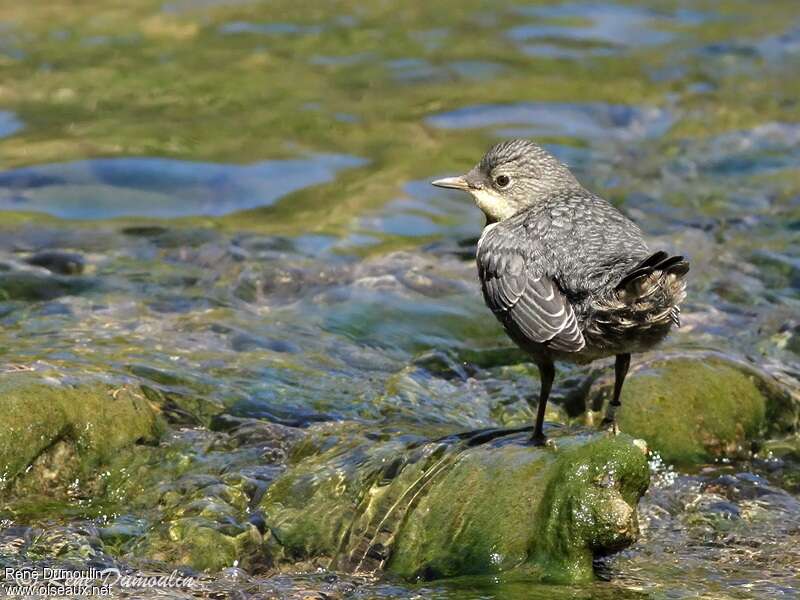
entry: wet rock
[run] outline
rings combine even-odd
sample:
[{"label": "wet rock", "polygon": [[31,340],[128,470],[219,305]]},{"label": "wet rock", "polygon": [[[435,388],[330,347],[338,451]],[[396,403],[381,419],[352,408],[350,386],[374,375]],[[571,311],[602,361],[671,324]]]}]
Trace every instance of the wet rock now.
[{"label": "wet rock", "polygon": [[145,534],[147,526],[146,520],[130,515],[121,515],[106,526],[99,529],[99,533],[100,537],[106,546],[120,546]]},{"label": "wet rock", "polygon": [[407,271],[399,271],[396,275],[398,280],[411,290],[420,294],[434,298],[459,293],[466,291],[466,287],[462,282],[431,273],[430,270],[420,269],[414,269]]},{"label": "wet rock", "polygon": [[268,567],[274,553],[270,547],[272,540],[262,518],[254,509],[268,486],[282,470],[282,465],[263,465],[263,448],[288,444],[292,433],[271,425],[247,435],[245,429],[258,429],[255,421],[219,417],[221,431],[194,428],[168,432],[158,446],[137,446],[135,452],[123,453],[104,469],[103,483],[95,497],[125,506],[128,516],[119,517],[101,529],[100,534],[108,548],[149,561],[159,561],[169,565],[180,565],[200,571],[214,572],[237,565],[246,569]]},{"label": "wet rock", "polygon": [[45,301],[64,296],[83,293],[95,285],[95,280],[84,277],[71,277],[49,273],[45,271],[23,270],[11,270],[0,273],[0,299],[11,300],[36,301]]},{"label": "wet rock", "polygon": [[428,442],[416,436],[397,437],[377,444],[342,426],[321,428],[295,450],[293,466],[270,487],[261,504],[269,526],[280,547],[277,557],[283,561],[312,560],[346,572],[367,573],[384,569],[408,579],[424,579],[515,571],[540,580],[573,581],[592,579],[592,556],[618,550],[632,543],[638,535],[636,504],[648,485],[649,475],[644,451],[628,437],[565,435],[556,439],[557,449],[531,447],[527,432],[494,438],[485,432]]},{"label": "wet rock", "polygon": [[466,380],[472,373],[468,372],[464,365],[459,364],[450,353],[438,350],[430,350],[414,358],[413,363],[414,366],[424,369],[431,374],[444,379],[455,379]]},{"label": "wet rock", "polygon": [[245,352],[257,350],[267,350],[278,353],[296,354],[301,352],[300,346],[288,340],[275,339],[271,339],[255,335],[245,332],[238,332],[233,334],[230,340],[231,347],[238,352]]},{"label": "wet rock", "polygon": [[[749,454],[754,443],[770,435],[794,431],[798,424],[798,407],[788,394],[769,375],[742,361],[714,353],[694,353],[682,355],[662,355],[634,364],[623,389],[618,419],[621,430],[631,435],[642,438],[668,462],[684,464],[709,461],[719,457]],[[605,377],[596,382],[590,391],[590,400],[594,409],[605,412],[613,387],[613,379]]]},{"label": "wet rock", "polygon": [[85,260],[80,254],[55,251],[41,251],[25,259],[28,264],[44,268],[53,273],[61,275],[78,275],[83,273],[85,266]]},{"label": "wet rock", "polygon": [[157,525],[140,540],[135,552],[150,559],[189,566],[198,570],[215,571],[238,564],[248,567],[257,563],[268,562],[271,552],[265,548],[262,530],[256,522],[248,521],[247,514],[248,496],[242,488],[219,481],[205,486],[201,480],[198,486],[192,488],[192,481],[183,481],[179,487],[168,486],[158,501],[160,512]]},{"label": "wet rock", "polygon": [[[800,437],[793,434],[780,438],[772,439],[765,442],[758,452],[762,458],[772,462],[778,462],[781,467],[786,460],[800,465]],[[798,476],[800,476],[800,469],[798,469]]]},{"label": "wet rock", "polygon": [[[147,548],[146,554],[152,559],[174,564],[188,565],[197,570],[214,571],[233,566],[242,560],[242,555],[255,553],[248,548],[259,547],[262,543],[262,538],[256,527],[251,525],[246,529],[233,535],[222,531],[213,522],[209,523],[205,518],[181,518],[169,522],[166,536],[155,540],[155,544]],[[161,541],[163,545],[156,543]]]},{"label": "wet rock", "polygon": [[487,369],[512,365],[516,365],[522,363],[529,363],[531,360],[530,355],[515,346],[509,345],[495,348],[475,349],[464,348],[459,350],[458,355],[459,360],[478,368]]},{"label": "wet rock", "polygon": [[703,503],[699,505],[700,509],[705,511],[707,514],[716,516],[723,519],[732,520],[739,519],[741,515],[741,512],[738,506],[729,502],[711,499],[704,499]]},{"label": "wet rock", "polygon": [[253,445],[258,444],[263,446],[267,445],[288,451],[290,445],[302,437],[302,430],[262,420],[235,417],[227,414],[221,414],[214,417],[210,424],[210,429],[218,431],[226,431],[229,435],[230,443],[237,447],[245,445]]},{"label": "wet rock", "polygon": [[39,492],[61,487],[77,477],[91,477],[99,464],[106,462],[123,448],[141,441],[157,439],[162,431],[162,421],[148,401],[134,386],[115,387],[105,384],[92,382],[73,383],[51,376],[23,371],[0,373],[0,411],[3,415],[4,426],[0,432],[0,463],[2,470],[0,480],[5,488],[20,493],[28,489]]},{"label": "wet rock", "polygon": [[61,527],[48,528],[40,532],[26,549],[26,558],[36,560],[59,558],[69,561],[83,561],[88,560],[101,567],[108,565],[110,559],[103,553],[103,544],[100,538],[98,529],[94,525],[77,523]]},{"label": "wet rock", "polygon": [[787,324],[781,333],[784,333],[786,338],[785,343],[786,349],[795,354],[800,356],[800,324],[793,324]]},{"label": "wet rock", "polygon": [[784,287],[796,289],[800,287],[800,260],[789,255],[764,250],[760,250],[753,253],[751,261],[758,269],[759,277],[763,279],[768,286],[777,288]]},{"label": "wet rock", "polygon": [[134,225],[120,230],[124,235],[136,238],[144,238],[161,248],[177,248],[186,247],[190,248],[202,245],[217,238],[217,233],[210,229],[198,228],[167,228],[157,225],[144,225],[138,226]]},{"label": "wet rock", "polygon": [[307,293],[314,293],[326,287],[338,284],[350,274],[340,268],[329,266],[310,265],[304,269],[297,267],[286,267],[282,265],[271,265],[259,274],[257,282],[261,287],[260,291],[267,296],[285,299]]},{"label": "wet rock", "polygon": [[142,225],[140,226],[132,226],[124,228],[120,231],[125,235],[136,237],[143,237],[148,238],[161,236],[167,233],[168,231],[165,227],[153,225],[154,226],[146,225]]},{"label": "wet rock", "polygon": [[140,389],[150,402],[158,405],[163,415],[170,424],[188,426],[207,425],[212,418],[223,410],[222,406],[213,400],[203,395],[206,391],[202,383],[195,380],[183,377],[176,373],[140,364],[128,365],[129,372],[144,380]]},{"label": "wet rock", "polygon": [[302,406],[282,405],[249,398],[233,403],[228,412],[235,417],[261,419],[288,427],[306,427],[313,423],[329,421],[338,419],[337,415],[319,412]]}]

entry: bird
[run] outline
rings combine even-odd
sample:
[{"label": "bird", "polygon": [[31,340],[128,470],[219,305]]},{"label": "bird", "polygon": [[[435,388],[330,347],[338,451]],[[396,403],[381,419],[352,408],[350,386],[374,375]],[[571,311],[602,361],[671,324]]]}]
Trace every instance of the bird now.
[{"label": "bird", "polygon": [[537,365],[541,381],[537,403],[532,395],[527,401],[536,416],[531,441],[535,446],[549,444],[543,428],[546,405],[555,376],[555,362],[586,364],[602,358],[615,357],[615,377],[613,395],[600,426],[613,434],[619,433],[616,417],[623,385],[630,366],[631,354],[650,350],[665,338],[672,328],[680,326],[680,304],[685,298],[689,262],[685,257],[648,249],[641,229],[608,201],[585,188],[567,167],[541,146],[527,139],[512,139],[492,146],[476,166],[463,175],[431,181],[434,186],[468,192],[487,219],[477,245],[476,260],[483,299],[510,337]]}]

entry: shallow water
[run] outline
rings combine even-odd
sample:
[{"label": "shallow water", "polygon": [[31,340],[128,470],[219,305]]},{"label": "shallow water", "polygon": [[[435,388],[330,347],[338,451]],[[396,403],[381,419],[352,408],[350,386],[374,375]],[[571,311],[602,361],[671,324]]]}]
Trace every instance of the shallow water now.
[{"label": "shallow water", "polygon": [[[428,186],[428,180],[468,169],[492,142],[507,136],[533,136],[571,166],[585,184],[613,201],[640,223],[655,246],[682,251],[693,261],[683,328],[665,343],[667,349],[713,348],[755,361],[800,398],[800,135],[798,15],[793,1],[590,3],[461,2],[384,5],[340,1],[298,11],[294,3],[251,0],[184,0],[169,2],[50,2],[34,11],[22,4],[0,8],[0,231],[0,277],[32,277],[35,283],[0,298],[0,358],[8,367],[81,374],[114,382],[140,381],[203,415],[226,414],[298,426],[343,419],[430,435],[500,424],[517,426],[529,418],[525,396],[537,389],[536,372],[521,364],[506,339],[481,303],[471,257],[483,220],[466,198]],[[636,546],[600,564],[600,580],[588,586],[556,587],[486,578],[419,584],[357,578],[313,571],[279,575],[233,568],[205,581],[206,593],[373,598],[796,597],[800,592],[800,469],[793,454],[748,463],[709,465],[689,474],[654,464],[659,479],[642,502],[643,536]],[[49,539],[73,545],[85,563],[139,565],[127,546],[94,545],[96,529],[116,524],[135,537],[155,526],[149,506],[97,506],[78,482],[70,509],[49,510],[39,497],[7,506],[0,557],[3,563],[63,560],[46,549]],[[281,463],[258,466],[251,448],[188,421],[165,442],[183,450],[195,476],[244,475],[268,485]],[[53,250],[80,254],[84,265],[81,274],[55,274],[25,262],[33,253]],[[556,392],[562,398],[587,372],[564,368]]]},{"label": "shallow water", "polygon": [[305,158],[263,161],[250,165],[236,165],[138,157],[94,159],[64,163],[48,164],[9,170],[0,174],[0,187],[3,195],[0,210],[20,210],[44,213],[65,219],[107,219],[126,216],[161,218],[205,215],[216,216],[269,205],[286,195],[303,188],[332,180],[339,170],[362,165],[367,161],[344,155],[318,155]]}]

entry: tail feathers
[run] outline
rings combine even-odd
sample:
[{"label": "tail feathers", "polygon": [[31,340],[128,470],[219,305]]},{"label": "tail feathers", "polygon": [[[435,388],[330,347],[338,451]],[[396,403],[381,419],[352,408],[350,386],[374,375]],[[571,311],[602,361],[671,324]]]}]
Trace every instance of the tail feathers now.
[{"label": "tail feathers", "polygon": [[615,287],[616,298],[624,308],[620,308],[620,314],[626,314],[631,322],[642,324],[673,324],[680,327],[680,311],[679,304],[685,297],[685,283],[683,279],[689,270],[689,262],[682,256],[669,256],[666,252],[660,251],[647,257],[628,272]]},{"label": "tail feathers", "polygon": [[681,278],[687,274],[689,270],[689,262],[682,256],[669,256],[666,252],[660,251],[651,255],[639,263],[627,274],[620,281],[615,288],[618,290],[623,290],[633,291],[642,280],[657,272],[676,276],[676,278]]},{"label": "tail feathers", "polygon": [[642,348],[649,347],[664,336],[672,326],[680,326],[680,304],[685,298],[685,276],[689,270],[689,262],[683,256],[670,256],[661,250],[647,257],[628,271],[610,293],[594,301],[592,315],[584,332],[585,336],[598,339],[598,343],[605,343],[610,339],[625,339],[631,344],[640,343]]}]

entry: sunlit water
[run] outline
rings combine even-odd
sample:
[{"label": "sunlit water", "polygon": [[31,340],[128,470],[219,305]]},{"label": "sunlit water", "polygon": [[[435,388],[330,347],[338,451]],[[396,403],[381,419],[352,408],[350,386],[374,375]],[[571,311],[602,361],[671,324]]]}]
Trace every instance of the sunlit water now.
[{"label": "sunlit water", "polygon": [[[533,136],[571,166],[586,185],[602,193],[639,222],[655,246],[683,252],[693,260],[684,327],[665,344],[667,348],[710,347],[749,357],[797,393],[800,295],[800,26],[793,2],[497,3],[464,2],[381,4],[338,2],[299,12],[293,3],[250,0],[183,0],[160,3],[53,2],[35,11],[22,5],[0,8],[0,159],[0,277],[34,270],[25,259],[44,249],[78,253],[86,263],[82,275],[57,275],[38,269],[41,290],[0,300],[0,356],[5,364],[85,373],[114,381],[137,381],[218,412],[301,427],[330,420],[359,419],[367,428],[389,422],[434,435],[444,431],[524,423],[529,417],[525,397],[538,387],[535,372],[484,356],[508,342],[481,304],[471,257],[483,220],[466,198],[430,187],[428,180],[468,169],[491,143],[508,136]],[[796,597],[800,591],[800,507],[797,462],[779,460],[707,466],[689,474],[655,466],[659,477],[642,503],[643,535],[638,545],[601,564],[596,584],[567,588],[476,580],[413,584],[308,571],[289,575],[232,568],[205,581],[208,593],[373,598]],[[153,526],[154,514],[142,506],[99,515],[80,488],[73,490],[79,510],[17,520],[12,505],[0,545],[4,564],[56,559],[42,549],[49,536],[83,544],[103,527],[123,527],[134,538]],[[268,483],[281,468],[255,466],[247,448],[220,452],[211,460],[203,453],[224,434],[197,428],[170,436],[167,444],[184,444],[198,474],[247,473]],[[96,563],[136,565],[136,556],[93,545]]]}]

